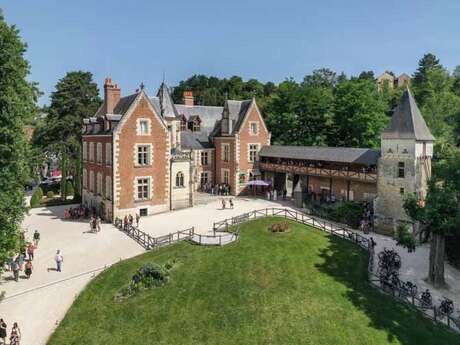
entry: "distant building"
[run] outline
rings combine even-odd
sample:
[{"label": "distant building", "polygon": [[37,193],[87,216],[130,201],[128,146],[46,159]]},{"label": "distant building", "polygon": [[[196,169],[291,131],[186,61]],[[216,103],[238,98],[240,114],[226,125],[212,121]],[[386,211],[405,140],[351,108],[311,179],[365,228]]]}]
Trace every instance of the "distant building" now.
[{"label": "distant building", "polygon": [[410,79],[408,75],[404,73],[397,77],[396,77],[391,73],[387,71],[384,72],[384,73],[380,75],[377,79],[377,83],[379,91],[382,91],[385,87],[390,88],[396,88],[408,86]]}]

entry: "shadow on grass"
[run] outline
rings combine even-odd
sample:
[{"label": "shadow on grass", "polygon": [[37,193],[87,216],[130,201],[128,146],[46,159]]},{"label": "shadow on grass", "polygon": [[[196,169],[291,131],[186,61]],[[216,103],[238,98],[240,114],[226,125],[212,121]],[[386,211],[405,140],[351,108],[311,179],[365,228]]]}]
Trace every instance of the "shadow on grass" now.
[{"label": "shadow on grass", "polygon": [[367,274],[368,253],[354,244],[330,235],[330,245],[321,251],[320,256],[324,261],[316,266],[318,270],[328,275],[348,288],[345,297],[352,303],[354,307],[363,312],[370,320],[368,326],[386,332],[388,343],[396,342],[403,345],[430,345],[435,344],[460,345],[460,336],[440,325],[436,325],[431,321],[423,317],[421,313],[416,310],[397,301],[390,296],[384,294],[369,284]]}]

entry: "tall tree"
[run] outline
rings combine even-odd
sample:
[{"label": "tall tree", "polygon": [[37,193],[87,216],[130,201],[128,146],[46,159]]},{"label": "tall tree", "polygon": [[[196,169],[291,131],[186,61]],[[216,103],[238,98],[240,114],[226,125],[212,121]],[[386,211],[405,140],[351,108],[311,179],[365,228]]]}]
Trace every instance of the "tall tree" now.
[{"label": "tall tree", "polygon": [[28,166],[27,162],[28,152],[28,144],[24,132],[24,123],[35,113],[36,89],[27,79],[30,68],[28,63],[24,57],[26,46],[20,39],[19,32],[15,26],[8,25],[0,11],[0,141],[0,263],[2,263],[17,249],[19,234],[19,226],[25,210],[24,199],[24,184],[28,176]]},{"label": "tall tree", "polygon": [[101,102],[97,85],[94,81],[90,72],[78,71],[74,71],[66,74],[56,85],[56,89],[51,96],[51,103],[49,107],[49,113],[46,119],[46,130],[43,134],[42,144],[50,151],[58,157],[59,162],[62,172],[61,196],[64,200],[66,197],[65,187],[66,177],[69,172],[73,175],[76,194],[80,195],[81,188],[80,169],[81,136],[82,120],[87,117],[91,116],[95,113]]},{"label": "tall tree", "polygon": [[460,256],[458,252],[458,248],[452,247],[451,244],[460,242],[460,230],[458,226],[460,219],[460,151],[457,149],[450,149],[445,155],[435,162],[433,169],[434,174],[430,182],[426,198],[422,203],[415,194],[409,194],[404,201],[404,207],[407,214],[411,217],[413,221],[420,223],[423,229],[425,229],[430,237],[430,244],[429,267],[428,278],[430,282],[436,286],[441,286],[445,284],[444,275],[444,264],[446,249],[447,246],[449,256],[456,260],[460,260]]},{"label": "tall tree", "polygon": [[415,97],[419,105],[419,106],[423,106],[425,98],[427,97],[426,93],[430,91],[427,91],[428,73],[433,70],[441,69],[443,68],[439,61],[435,55],[430,53],[427,53],[419,60],[418,67],[412,78],[412,84],[414,91]]},{"label": "tall tree", "polygon": [[380,143],[379,137],[388,120],[386,113],[388,106],[382,97],[373,81],[353,78],[353,79],[341,82],[335,89],[334,112],[333,116],[334,126],[334,135],[330,137],[329,144],[335,146],[362,147],[378,147]]}]

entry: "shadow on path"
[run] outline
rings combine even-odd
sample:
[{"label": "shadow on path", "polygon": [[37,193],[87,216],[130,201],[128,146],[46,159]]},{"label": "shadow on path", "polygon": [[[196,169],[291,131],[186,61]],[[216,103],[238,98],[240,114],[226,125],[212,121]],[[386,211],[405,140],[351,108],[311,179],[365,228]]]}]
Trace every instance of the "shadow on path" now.
[{"label": "shadow on path", "polygon": [[[345,297],[359,310],[363,312],[370,319],[368,326],[386,332],[388,343],[398,342],[404,345],[431,345],[435,344],[460,345],[460,336],[442,326],[436,325],[431,321],[424,318],[420,312],[398,302],[391,297],[382,293],[369,284],[367,274],[367,252],[354,244],[330,235],[330,245],[321,251],[320,256],[324,261],[316,266],[318,270],[330,276],[348,288]],[[349,264],[351,259],[358,264],[354,266]]]}]

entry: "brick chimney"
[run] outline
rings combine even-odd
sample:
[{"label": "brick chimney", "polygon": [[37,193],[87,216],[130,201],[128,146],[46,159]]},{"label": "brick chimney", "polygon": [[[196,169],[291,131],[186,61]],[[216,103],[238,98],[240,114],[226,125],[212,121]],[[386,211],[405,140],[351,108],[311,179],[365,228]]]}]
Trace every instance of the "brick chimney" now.
[{"label": "brick chimney", "polygon": [[193,92],[191,91],[184,91],[183,94],[183,101],[185,106],[194,106],[194,101]]},{"label": "brick chimney", "polygon": [[108,114],[112,114],[116,105],[120,99],[121,93],[121,91],[117,84],[113,85],[112,83],[112,79],[110,77],[106,77],[108,78],[105,78],[104,87],[104,91],[105,113]]}]

